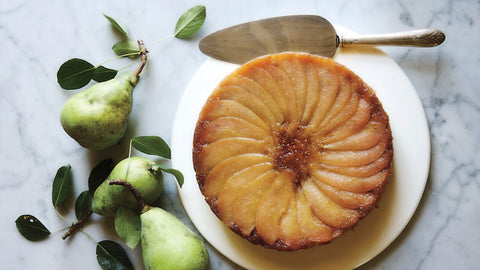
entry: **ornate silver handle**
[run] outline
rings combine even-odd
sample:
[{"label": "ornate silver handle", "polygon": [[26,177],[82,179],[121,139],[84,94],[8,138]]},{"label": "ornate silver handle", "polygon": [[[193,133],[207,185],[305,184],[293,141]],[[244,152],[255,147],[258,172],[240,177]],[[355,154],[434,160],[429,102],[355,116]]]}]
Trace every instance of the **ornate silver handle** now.
[{"label": "ornate silver handle", "polygon": [[389,45],[398,46],[430,47],[439,46],[445,39],[445,35],[442,31],[435,29],[424,29],[422,30],[418,30],[376,35],[363,35],[348,37],[338,36],[339,47],[366,46],[391,46]]}]

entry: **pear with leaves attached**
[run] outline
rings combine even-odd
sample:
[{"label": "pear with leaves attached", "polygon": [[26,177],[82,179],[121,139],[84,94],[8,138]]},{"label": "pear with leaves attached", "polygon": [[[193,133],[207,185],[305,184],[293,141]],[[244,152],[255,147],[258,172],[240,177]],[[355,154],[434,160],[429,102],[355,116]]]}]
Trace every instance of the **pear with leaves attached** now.
[{"label": "pear with leaves attached", "polygon": [[142,60],[140,67],[132,74],[126,74],[110,80],[96,84],[84,91],[78,93],[71,97],[65,104],[61,113],[60,121],[65,131],[82,146],[94,150],[103,150],[111,147],[118,143],[124,136],[127,128],[128,119],[132,109],[133,98],[132,95],[133,90],[137,83],[139,76],[145,65],[147,52],[141,41],[139,41],[140,49]]},{"label": "pear with leaves attached", "polygon": [[138,191],[129,182],[122,180],[117,180],[113,181],[109,181],[109,185],[121,185],[127,187],[134,195],[139,205],[142,210],[140,215],[141,227],[141,237],[142,255],[145,269],[155,270],[160,269],[185,270],[198,270],[209,269],[210,262],[208,252],[204,242],[189,228],[176,217],[170,213],[158,207],[154,207],[147,205]]},{"label": "pear with leaves attached", "polygon": [[92,211],[103,216],[115,216],[119,207],[124,206],[130,209],[135,210],[139,208],[135,198],[128,189],[121,186],[112,186],[108,183],[110,180],[123,179],[129,182],[136,188],[147,203],[152,203],[158,199],[163,189],[163,175],[160,168],[155,166],[155,162],[145,157],[129,157],[119,162],[113,169],[105,181],[95,190],[92,202]]}]

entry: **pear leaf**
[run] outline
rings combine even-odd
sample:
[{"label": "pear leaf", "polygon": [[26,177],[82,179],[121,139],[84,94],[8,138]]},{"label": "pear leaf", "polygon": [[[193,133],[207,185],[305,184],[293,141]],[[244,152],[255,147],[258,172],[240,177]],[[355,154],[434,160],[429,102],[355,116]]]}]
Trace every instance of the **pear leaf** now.
[{"label": "pear leaf", "polygon": [[120,237],[125,241],[125,243],[129,248],[134,249],[137,245],[140,240],[141,234],[141,224],[139,215],[135,212],[125,207],[120,207],[117,211],[115,217],[115,230]]},{"label": "pear leaf", "polygon": [[83,87],[89,83],[94,73],[95,69],[93,65],[86,61],[78,58],[73,58],[63,63],[60,67],[57,73],[57,80],[60,85],[63,89],[69,90],[78,89]]},{"label": "pear leaf", "polygon": [[133,59],[139,57],[140,55],[140,51],[139,47],[137,43],[131,40],[123,40],[125,41],[120,41],[114,44],[112,48],[113,51],[119,56],[126,56]]},{"label": "pear leaf", "polygon": [[80,220],[87,216],[91,209],[92,201],[92,199],[90,195],[88,190],[87,190],[80,193],[75,202],[75,214],[78,220]]},{"label": "pear leaf", "polygon": [[182,186],[184,182],[184,178],[183,174],[179,171],[175,169],[169,168],[159,164],[154,164],[150,166],[154,166],[159,168],[163,171],[171,174],[175,177],[180,187],[182,187]]},{"label": "pear leaf", "polygon": [[113,161],[111,158],[109,158],[102,161],[95,166],[91,171],[89,175],[88,183],[89,191],[90,195],[93,196],[95,191],[102,182],[108,177],[114,166]]},{"label": "pear leaf", "polygon": [[202,5],[198,5],[191,8],[187,11],[181,15],[177,22],[175,29],[174,36],[178,38],[190,38],[198,32],[202,26],[206,18],[206,7]]},{"label": "pear leaf", "polygon": [[53,182],[52,191],[52,202],[54,207],[61,205],[72,193],[72,180],[71,165],[65,165],[58,169]]},{"label": "pear leaf", "polygon": [[139,136],[132,139],[132,146],[136,149],[144,153],[152,155],[156,155],[164,158],[171,159],[171,150],[167,143],[160,137],[156,136]]},{"label": "pear leaf", "polygon": [[103,66],[97,66],[99,67],[95,68],[94,73],[92,77],[92,79],[96,81],[96,82],[100,82],[107,81],[114,78],[117,75],[118,71],[116,70],[107,68]]},{"label": "pear leaf", "polygon": [[96,249],[97,260],[101,267],[105,270],[117,270],[121,269],[130,270],[135,270],[127,254],[120,244],[110,240],[103,240],[98,243]]},{"label": "pear leaf", "polygon": [[117,21],[119,20],[113,19],[115,18],[109,16],[105,14],[103,14],[104,16],[118,32],[122,35],[127,38],[129,37],[127,27],[122,24]]},{"label": "pear leaf", "polygon": [[18,230],[22,236],[31,241],[37,241],[42,240],[49,236],[51,233],[37,218],[31,215],[20,215],[15,222]]}]

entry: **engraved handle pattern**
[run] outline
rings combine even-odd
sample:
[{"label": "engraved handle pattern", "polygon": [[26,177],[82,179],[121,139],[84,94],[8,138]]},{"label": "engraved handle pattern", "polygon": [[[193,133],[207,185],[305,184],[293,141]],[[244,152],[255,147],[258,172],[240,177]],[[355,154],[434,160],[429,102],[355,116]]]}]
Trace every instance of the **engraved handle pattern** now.
[{"label": "engraved handle pattern", "polygon": [[377,35],[362,35],[349,37],[339,36],[339,47],[366,46],[402,46],[425,47],[432,47],[440,45],[445,39],[445,35],[442,31],[435,29],[422,29],[424,30],[419,30]]}]

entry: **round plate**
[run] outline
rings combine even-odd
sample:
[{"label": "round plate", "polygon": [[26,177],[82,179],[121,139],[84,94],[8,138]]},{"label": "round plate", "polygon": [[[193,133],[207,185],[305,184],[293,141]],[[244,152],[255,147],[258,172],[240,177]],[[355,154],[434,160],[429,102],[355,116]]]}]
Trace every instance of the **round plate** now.
[{"label": "round plate", "polygon": [[177,112],[172,135],[172,167],[181,170],[185,177],[185,182],[179,193],[183,206],[195,226],[209,243],[230,260],[247,269],[350,269],[360,266],[374,257],[387,247],[403,230],[415,211],[423,193],[428,175],[430,160],[430,140],[428,126],[422,105],[412,84],[396,63],[383,52],[374,48],[338,50],[334,59],[348,67],[374,89],[385,110],[389,116],[393,137],[394,154],[392,178],[377,208],[355,226],[354,230],[348,232],[327,244],[293,252],[284,252],[267,249],[252,244],[234,233],[213,214],[200,191],[196,179],[192,161],[192,145],[194,131],[199,113],[210,94],[222,79],[239,66],[209,58],[197,71],[184,93]]}]

